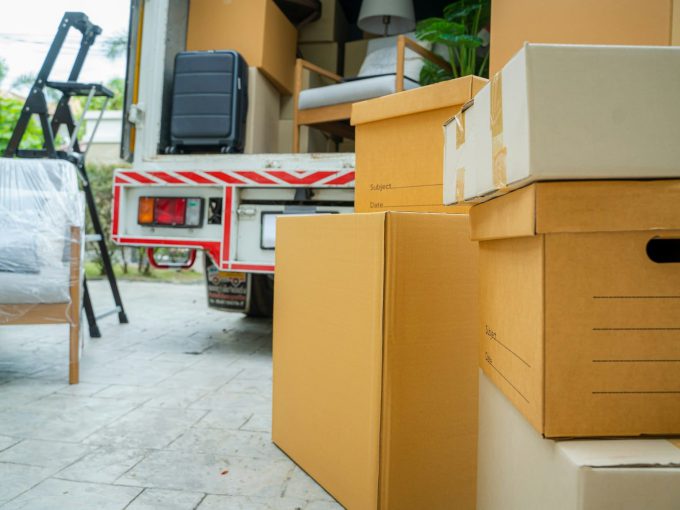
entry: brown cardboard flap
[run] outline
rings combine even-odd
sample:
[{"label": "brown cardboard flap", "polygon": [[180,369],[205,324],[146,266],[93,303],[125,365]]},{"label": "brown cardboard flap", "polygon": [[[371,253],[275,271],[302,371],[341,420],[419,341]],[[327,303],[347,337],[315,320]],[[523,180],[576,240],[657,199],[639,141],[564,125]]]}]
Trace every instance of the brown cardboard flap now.
[{"label": "brown cardboard flap", "polygon": [[466,104],[485,84],[488,80],[474,76],[464,77],[389,95],[356,103],[352,107],[351,124],[356,125],[432,110],[453,106]]},{"label": "brown cardboard flap", "polygon": [[537,183],[475,206],[470,211],[472,240],[489,240],[549,233],[604,232],[652,230],[680,230],[680,180],[623,181],[578,181]]},{"label": "brown cardboard flap", "polygon": [[276,260],[279,267],[275,292],[276,311],[274,322],[273,360],[274,366],[273,441],[348,508],[377,508],[382,358],[382,336],[385,214],[340,214],[332,215],[278,217],[277,222]]},{"label": "brown cardboard flap", "polygon": [[387,216],[385,236],[385,282],[382,417],[381,426],[380,509],[398,510],[455,508],[462,510],[475,508],[475,472],[477,424],[478,284],[477,272],[478,256],[477,244],[470,241],[467,215],[398,213],[389,212]]},{"label": "brown cardboard flap", "polygon": [[649,181],[603,181],[540,183],[536,185],[536,233],[561,232],[600,232],[654,230],[680,230],[680,180],[651,180]]},{"label": "brown cardboard flap", "polygon": [[470,211],[471,233],[472,239],[476,241],[517,237],[531,236],[535,235],[535,185],[518,190],[484,203],[472,207]]}]

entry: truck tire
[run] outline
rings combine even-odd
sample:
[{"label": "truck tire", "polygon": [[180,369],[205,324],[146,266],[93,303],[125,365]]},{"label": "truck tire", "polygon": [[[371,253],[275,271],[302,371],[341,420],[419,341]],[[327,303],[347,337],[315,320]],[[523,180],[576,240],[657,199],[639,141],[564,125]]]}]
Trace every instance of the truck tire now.
[{"label": "truck tire", "polygon": [[272,317],[273,313],[273,296],[274,282],[273,275],[263,274],[251,274],[250,299],[249,311],[245,314],[249,317],[255,317],[264,318]]}]

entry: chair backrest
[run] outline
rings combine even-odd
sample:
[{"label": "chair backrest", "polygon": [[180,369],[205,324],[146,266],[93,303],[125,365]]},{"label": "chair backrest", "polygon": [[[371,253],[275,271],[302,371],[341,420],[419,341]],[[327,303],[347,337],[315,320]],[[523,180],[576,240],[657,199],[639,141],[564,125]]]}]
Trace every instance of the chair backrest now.
[{"label": "chair backrest", "polygon": [[[361,67],[358,76],[363,77],[396,73],[397,55],[397,40],[398,36],[388,36],[369,40],[367,47],[367,54]],[[421,56],[407,48],[405,55],[405,77],[417,83],[419,80],[420,71],[423,65],[423,60]],[[411,32],[404,35],[429,50],[431,47],[430,43],[419,41],[415,38],[415,33]]]}]

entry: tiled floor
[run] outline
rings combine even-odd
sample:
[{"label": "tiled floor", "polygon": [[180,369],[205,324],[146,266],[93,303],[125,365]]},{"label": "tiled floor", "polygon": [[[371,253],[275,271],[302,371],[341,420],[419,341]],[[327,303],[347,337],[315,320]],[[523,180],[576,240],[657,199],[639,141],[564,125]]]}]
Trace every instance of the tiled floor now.
[{"label": "tiled floor", "polygon": [[[0,510],[109,509],[214,510],[329,510],[342,508],[271,443],[271,321],[244,319],[241,315],[216,312],[207,308],[204,286],[122,282],[121,289],[130,320],[129,325],[119,325],[113,316],[100,321],[103,338],[91,340],[86,333],[81,365],[81,384],[67,385],[67,328],[63,326],[0,327]],[[110,298],[104,283],[91,283],[96,308],[106,308]]]}]

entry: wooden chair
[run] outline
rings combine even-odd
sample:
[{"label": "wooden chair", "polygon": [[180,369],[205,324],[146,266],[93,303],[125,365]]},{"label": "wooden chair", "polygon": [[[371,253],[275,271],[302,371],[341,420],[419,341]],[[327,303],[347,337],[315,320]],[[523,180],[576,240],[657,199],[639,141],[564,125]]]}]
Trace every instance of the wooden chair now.
[{"label": "wooden chair", "polygon": [[40,324],[47,324],[64,323],[69,324],[69,384],[75,384],[79,383],[79,349],[80,327],[80,294],[81,282],[80,278],[81,236],[79,227],[70,227],[70,245],[69,294],[70,302],[54,303],[22,304],[0,304],[0,324],[9,325]]},{"label": "wooden chair", "polygon": [[[362,82],[362,80],[347,82],[340,76],[302,59],[297,59],[295,71],[294,88],[293,152],[297,154],[300,150],[300,126],[309,126],[341,138],[354,139],[354,128],[350,125],[351,107],[354,102],[380,96],[359,97],[351,101],[310,108],[299,109],[300,94],[303,90],[303,71],[306,70],[329,79],[335,83],[326,87],[341,87],[353,83]],[[400,92],[405,90],[405,60],[407,48],[444,69],[450,72],[451,68],[449,63],[436,54],[403,35],[397,37],[397,55],[394,88],[393,92]]]}]

